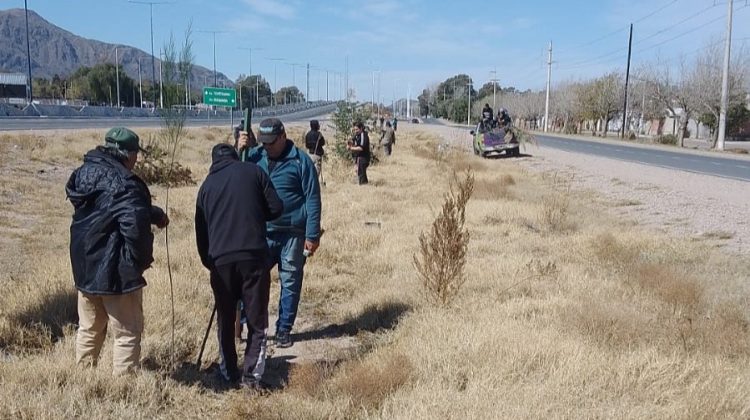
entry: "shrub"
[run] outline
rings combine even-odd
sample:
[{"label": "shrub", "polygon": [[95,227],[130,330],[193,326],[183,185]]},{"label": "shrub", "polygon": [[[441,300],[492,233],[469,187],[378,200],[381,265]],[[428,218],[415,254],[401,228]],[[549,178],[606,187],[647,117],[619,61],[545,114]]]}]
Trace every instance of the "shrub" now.
[{"label": "shrub", "polygon": [[569,123],[565,125],[563,129],[563,133],[569,135],[578,134],[578,129],[576,124]]},{"label": "shrub", "polygon": [[665,134],[667,135],[662,135],[655,138],[654,141],[659,144],[670,145],[677,145],[677,138],[675,135],[671,134]]},{"label": "shrub", "polygon": [[[362,109],[356,107],[356,105],[347,103],[342,101],[338,103],[338,108],[332,115],[331,120],[335,131],[333,149],[336,155],[344,159],[350,159],[350,153],[346,148],[346,142],[351,138],[353,125],[357,121],[367,122],[369,114]],[[371,149],[374,149],[373,144],[373,140],[371,137]]]},{"label": "shrub", "polygon": [[145,182],[150,185],[154,184],[173,187],[178,186],[194,185],[195,181],[193,180],[191,170],[176,162],[170,168],[169,156],[167,151],[161,147],[159,143],[151,138],[149,138],[144,147],[145,152],[140,157],[133,171]]},{"label": "shrub", "polygon": [[433,222],[430,231],[419,235],[420,249],[419,254],[413,257],[414,264],[424,287],[428,299],[440,305],[447,306],[458,293],[465,280],[463,272],[470,235],[468,230],[464,229],[466,205],[473,192],[475,179],[472,172],[467,171],[463,180],[457,180],[445,197],[441,212]]}]

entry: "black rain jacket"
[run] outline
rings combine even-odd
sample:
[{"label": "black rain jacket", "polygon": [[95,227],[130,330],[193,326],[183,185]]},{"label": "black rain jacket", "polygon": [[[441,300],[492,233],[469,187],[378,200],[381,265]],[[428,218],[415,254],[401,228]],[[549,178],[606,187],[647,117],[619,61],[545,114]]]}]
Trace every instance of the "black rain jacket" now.
[{"label": "black rain jacket", "polygon": [[164,217],[163,210],[151,205],[151,197],[147,186],[139,177],[126,168],[124,164],[101,146],[85,154],[83,165],[72,173],[66,185],[66,195],[75,208],[70,229],[70,253],[73,276],[77,289],[88,294],[103,295],[116,295],[129,293],[145,286],[144,272],[153,262],[153,236],[150,225]]}]

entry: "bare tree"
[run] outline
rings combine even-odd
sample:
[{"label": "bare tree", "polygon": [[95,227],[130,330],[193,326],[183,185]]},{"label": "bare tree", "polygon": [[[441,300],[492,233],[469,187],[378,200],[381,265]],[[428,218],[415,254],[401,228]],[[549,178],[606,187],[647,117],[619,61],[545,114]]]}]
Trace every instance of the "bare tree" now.
[{"label": "bare tree", "polygon": [[[718,132],[717,127],[721,105],[722,62],[723,58],[722,52],[717,48],[706,48],[704,52],[697,58],[689,73],[688,78],[690,82],[690,92],[696,101],[696,109],[700,114],[709,116],[712,118],[700,118],[704,121],[710,121],[713,130],[712,147],[716,146]],[[743,105],[746,99],[747,89],[748,66],[750,62],[746,50],[740,49],[735,54],[730,65],[728,88],[729,99],[728,106],[731,110],[732,106]]]},{"label": "bare tree", "polygon": [[641,71],[641,77],[646,83],[647,95],[669,112],[670,116],[679,119],[679,128],[677,132],[677,147],[683,147],[688,123],[697,110],[698,104],[687,65],[682,60],[679,74],[675,77],[668,63],[659,62],[645,66]]},{"label": "bare tree", "polygon": [[579,132],[580,124],[583,119],[582,112],[578,107],[576,101],[576,92],[580,83],[574,82],[563,82],[552,89],[550,102],[553,128],[557,127],[564,132],[568,134],[575,134]]}]

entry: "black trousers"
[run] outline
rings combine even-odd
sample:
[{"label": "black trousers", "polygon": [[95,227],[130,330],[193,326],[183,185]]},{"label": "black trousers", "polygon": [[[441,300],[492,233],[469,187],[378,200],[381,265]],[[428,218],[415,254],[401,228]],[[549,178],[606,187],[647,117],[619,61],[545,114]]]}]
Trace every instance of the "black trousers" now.
[{"label": "black trousers", "polygon": [[367,172],[367,168],[369,165],[370,161],[369,157],[356,157],[357,169],[358,181],[359,185],[368,184]]},{"label": "black trousers", "polygon": [[248,327],[248,336],[245,351],[242,378],[260,380],[265,368],[266,346],[266,337],[268,325],[268,309],[270,286],[270,273],[268,269],[268,259],[265,255],[255,260],[246,260],[218,266],[211,272],[211,286],[213,290],[217,312],[218,337],[221,360],[221,372],[225,379],[232,381],[240,379],[235,342],[234,326],[238,300],[242,300]]}]

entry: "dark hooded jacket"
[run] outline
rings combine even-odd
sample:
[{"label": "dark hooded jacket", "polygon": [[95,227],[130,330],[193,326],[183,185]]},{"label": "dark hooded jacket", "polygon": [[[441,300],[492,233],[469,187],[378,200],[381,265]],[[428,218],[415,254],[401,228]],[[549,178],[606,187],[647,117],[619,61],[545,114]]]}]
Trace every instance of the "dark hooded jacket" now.
[{"label": "dark hooded jacket", "polygon": [[101,146],[85,154],[83,165],[72,173],[66,185],[66,195],[75,208],[70,229],[70,253],[73,275],[76,287],[82,292],[99,295],[117,295],[131,292],[147,285],[142,273],[153,263],[153,236],[150,225],[164,217],[163,210],[151,205],[151,197],[147,186],[139,177],[126,168],[122,162]]},{"label": "dark hooded jacket", "polygon": [[197,247],[202,262],[205,267],[212,269],[216,266],[244,260],[253,260],[266,255],[268,250],[266,239],[266,222],[277,218],[283,213],[283,204],[267,175],[255,164],[240,162],[231,146],[222,144],[214,147],[210,170],[199,191],[196,202],[195,224]]}]

